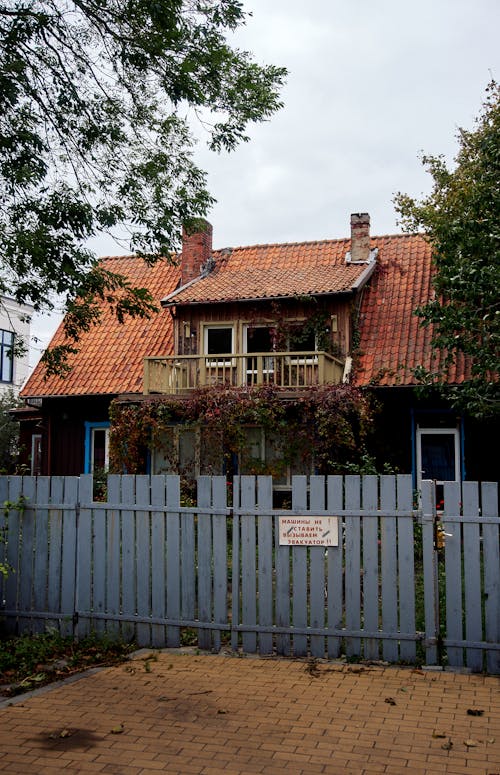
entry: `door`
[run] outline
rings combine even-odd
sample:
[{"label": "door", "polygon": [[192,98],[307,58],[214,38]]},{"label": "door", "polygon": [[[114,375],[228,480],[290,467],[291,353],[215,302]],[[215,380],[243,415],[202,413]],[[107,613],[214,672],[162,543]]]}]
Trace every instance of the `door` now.
[{"label": "door", "polygon": [[[273,349],[272,331],[270,327],[266,326],[246,326],[244,329],[244,345],[246,353],[271,353]],[[257,384],[272,381],[274,373],[274,358],[270,357],[261,357],[255,356],[247,358],[247,382],[250,384]]]},{"label": "door", "polygon": [[437,486],[438,504],[443,500],[443,482],[448,481],[459,482],[461,478],[460,455],[460,435],[458,428],[425,428],[417,427],[417,485],[420,490],[422,480],[434,480]]}]

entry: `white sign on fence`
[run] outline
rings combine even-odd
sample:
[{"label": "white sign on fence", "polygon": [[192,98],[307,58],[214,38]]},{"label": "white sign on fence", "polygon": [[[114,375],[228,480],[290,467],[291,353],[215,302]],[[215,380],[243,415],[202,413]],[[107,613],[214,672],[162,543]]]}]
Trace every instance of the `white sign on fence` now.
[{"label": "white sign on fence", "polygon": [[280,517],[279,522],[279,545],[298,546],[296,545],[311,546],[338,546],[338,517],[330,516],[303,516],[299,517]]}]

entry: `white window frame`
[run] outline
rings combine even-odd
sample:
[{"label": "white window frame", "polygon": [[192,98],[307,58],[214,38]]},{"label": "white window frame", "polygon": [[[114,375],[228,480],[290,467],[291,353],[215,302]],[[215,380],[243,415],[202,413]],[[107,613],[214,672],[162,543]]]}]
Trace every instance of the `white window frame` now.
[{"label": "white window frame", "polygon": [[[14,365],[14,355],[15,333],[12,331],[4,329],[0,329],[0,382],[3,384],[14,384],[15,370]],[[4,373],[4,364],[7,364],[9,374],[7,379]],[[5,335],[8,335],[11,339],[10,343],[4,342]]]},{"label": "white window frame", "polygon": [[[248,331],[258,328],[269,329],[273,327],[273,323],[266,323],[256,324],[247,323],[243,325],[243,352],[250,358],[256,354],[254,353],[248,353]],[[264,367],[262,371],[263,375],[273,375],[275,370],[275,360],[272,355],[272,351],[270,351],[269,357],[265,357],[263,363]],[[257,373],[256,369],[248,368],[248,359],[246,371],[247,375],[253,375]]]},{"label": "white window frame", "polygon": [[200,475],[201,462],[200,457],[200,428],[185,427],[181,424],[168,426],[172,433],[173,452],[168,467],[158,466],[160,460],[165,458],[161,451],[161,447],[155,448],[151,458],[151,467],[152,473],[156,473],[160,472],[170,474],[178,471],[180,463],[180,441],[182,433],[186,432],[190,432],[194,433],[194,462],[193,479]]},{"label": "white window frame", "polygon": [[[209,331],[216,329],[226,329],[231,331],[231,354],[235,354],[235,327],[234,323],[223,322],[225,323],[203,324],[203,353],[206,359],[206,364],[207,368],[225,367],[235,366],[235,359],[225,360],[211,360],[208,351],[208,341]],[[220,353],[217,355],[227,355],[224,353]]]},{"label": "white window frame", "polygon": [[460,432],[458,428],[443,428],[441,427],[437,428],[417,426],[416,435],[416,453],[417,475],[417,483],[419,490],[423,481],[422,470],[422,437],[428,435],[446,435],[454,437],[455,480],[436,480],[436,484],[441,485],[446,481],[450,481],[461,482],[461,467]]},{"label": "white window frame", "polygon": [[95,433],[98,431],[105,431],[104,463],[104,469],[107,473],[109,469],[109,437],[110,429],[109,422],[85,422],[86,430],[85,465],[85,473],[94,473],[94,467]]}]

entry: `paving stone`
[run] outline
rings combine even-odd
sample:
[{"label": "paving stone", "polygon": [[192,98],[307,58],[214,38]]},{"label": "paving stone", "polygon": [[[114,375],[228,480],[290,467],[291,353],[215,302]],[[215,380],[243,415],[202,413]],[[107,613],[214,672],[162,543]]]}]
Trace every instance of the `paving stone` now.
[{"label": "paving stone", "polygon": [[[186,655],[161,651],[147,680],[118,666],[39,693],[0,710],[0,772],[48,775],[59,773],[111,773],[115,775],[153,775],[158,772],[185,775],[231,775],[321,773],[328,775],[392,775],[429,773],[489,775],[500,772],[500,682],[497,677],[432,671],[418,674],[408,668],[381,667],[356,674],[345,668],[330,670],[327,663],[320,664],[318,678],[311,679],[303,661],[282,659],[239,659]],[[466,715],[471,706],[485,711],[481,717]],[[477,741],[477,746],[465,746],[465,740]],[[71,731],[69,736],[59,736],[62,729]],[[385,701],[388,697],[395,699],[395,706]],[[451,740],[450,750],[442,747]]]}]

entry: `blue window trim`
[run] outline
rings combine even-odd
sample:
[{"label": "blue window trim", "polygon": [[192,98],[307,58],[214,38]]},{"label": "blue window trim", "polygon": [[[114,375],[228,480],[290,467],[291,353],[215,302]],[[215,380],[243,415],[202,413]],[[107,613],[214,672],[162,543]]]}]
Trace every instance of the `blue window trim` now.
[{"label": "blue window trim", "polygon": [[91,449],[92,451],[91,437],[92,431],[95,429],[101,428],[105,429],[110,427],[110,422],[108,421],[95,422],[89,421],[85,421],[84,424],[85,430],[84,453],[84,473],[88,474],[92,472],[91,461]]}]

